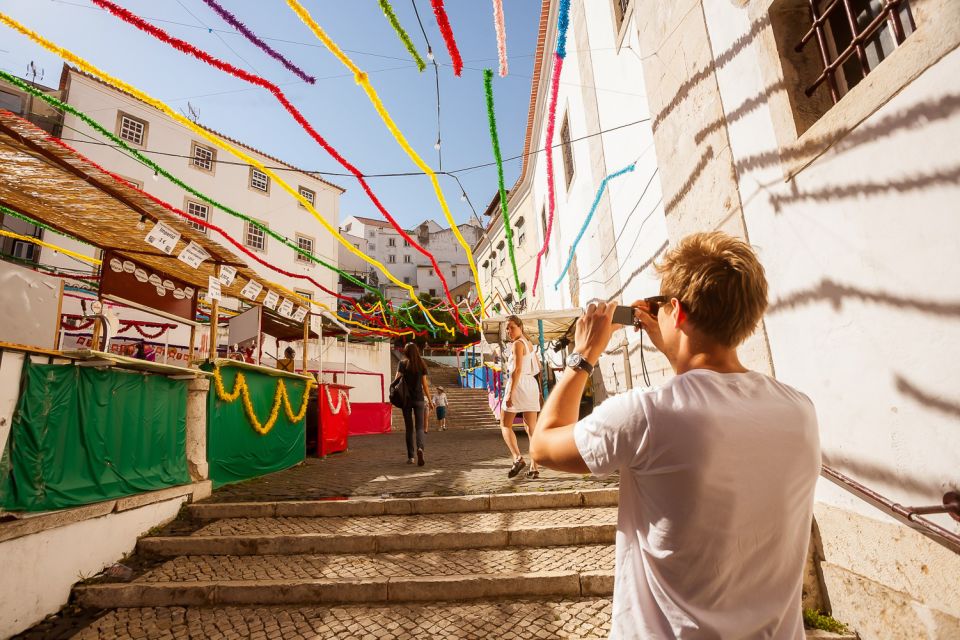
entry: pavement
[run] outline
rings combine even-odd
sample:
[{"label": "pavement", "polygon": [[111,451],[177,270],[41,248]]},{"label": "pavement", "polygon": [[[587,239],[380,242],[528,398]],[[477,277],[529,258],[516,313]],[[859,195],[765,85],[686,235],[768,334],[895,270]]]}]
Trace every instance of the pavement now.
[{"label": "pavement", "polygon": [[[538,491],[571,491],[618,486],[617,475],[603,479],[543,470],[538,480],[526,479],[524,470],[518,478],[508,480],[507,473],[512,461],[499,429],[433,431],[426,434],[425,449],[426,466],[407,465],[404,434],[398,432],[350,437],[348,450],[322,459],[312,458],[293,468],[254,480],[221,488],[210,499],[214,502],[314,500],[326,498],[364,496],[416,497],[491,494]],[[517,429],[521,452],[528,452],[527,436]]]}]

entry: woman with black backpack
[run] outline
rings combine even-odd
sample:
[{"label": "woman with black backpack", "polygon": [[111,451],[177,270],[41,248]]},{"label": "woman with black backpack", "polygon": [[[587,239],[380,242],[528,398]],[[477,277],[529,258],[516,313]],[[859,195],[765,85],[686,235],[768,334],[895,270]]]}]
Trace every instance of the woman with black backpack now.
[{"label": "woman with black backpack", "polygon": [[407,463],[414,464],[414,444],[416,444],[416,461],[419,466],[424,466],[424,430],[427,405],[433,408],[427,374],[427,367],[415,343],[407,343],[403,350],[404,357],[399,364],[397,375],[391,387],[391,402],[395,393],[402,396],[400,407],[402,411],[406,433]]}]

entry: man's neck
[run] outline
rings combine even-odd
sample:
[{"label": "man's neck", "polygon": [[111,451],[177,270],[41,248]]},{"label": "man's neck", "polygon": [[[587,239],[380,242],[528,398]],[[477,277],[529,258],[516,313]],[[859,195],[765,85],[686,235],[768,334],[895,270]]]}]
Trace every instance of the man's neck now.
[{"label": "man's neck", "polygon": [[713,345],[709,346],[696,345],[686,340],[680,345],[672,366],[678,375],[694,369],[705,369],[715,371],[719,373],[743,373],[748,371],[738,359],[737,349]]}]

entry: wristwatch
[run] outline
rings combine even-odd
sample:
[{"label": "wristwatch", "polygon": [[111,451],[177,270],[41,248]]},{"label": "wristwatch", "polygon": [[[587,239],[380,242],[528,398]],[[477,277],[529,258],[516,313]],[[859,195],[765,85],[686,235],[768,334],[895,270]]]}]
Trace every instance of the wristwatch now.
[{"label": "wristwatch", "polygon": [[580,353],[574,352],[567,357],[566,364],[567,367],[580,370],[588,374],[591,374],[594,368],[594,364],[589,363]]}]

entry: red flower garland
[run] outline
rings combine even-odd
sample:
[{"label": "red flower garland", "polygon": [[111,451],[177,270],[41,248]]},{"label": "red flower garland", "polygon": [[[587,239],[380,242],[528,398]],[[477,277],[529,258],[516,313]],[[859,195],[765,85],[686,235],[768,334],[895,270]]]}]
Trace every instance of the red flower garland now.
[{"label": "red flower garland", "polygon": [[[212,56],[187,42],[172,36],[125,9],[107,0],[91,0],[98,6],[107,10],[117,17],[177,49],[229,74],[269,91],[312,138],[336,161],[353,175],[376,208],[412,247],[429,259],[450,303],[455,304],[448,284],[434,256],[411,237],[384,207],[367,183],[362,173],[348,161],[318,133],[302,114],[288,99],[282,90],[275,84],[265,79]],[[466,336],[468,329],[461,321],[458,310],[452,317],[459,328]],[[455,60],[461,60],[454,41],[453,50],[456,54]],[[448,33],[450,28],[443,11]],[[452,42],[452,31],[450,37]]]},{"label": "red flower garland", "polygon": [[440,30],[450,56],[455,76],[460,76],[463,68],[463,62],[454,37],[444,5],[443,0],[431,0],[431,4]]}]

